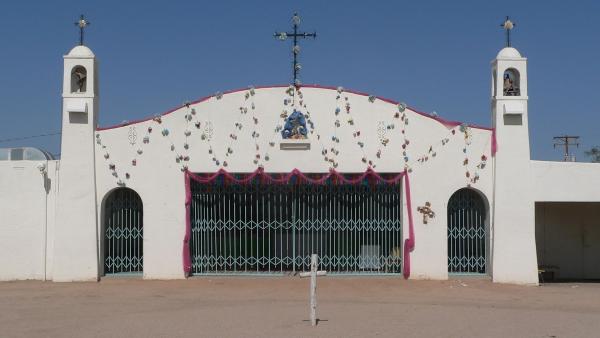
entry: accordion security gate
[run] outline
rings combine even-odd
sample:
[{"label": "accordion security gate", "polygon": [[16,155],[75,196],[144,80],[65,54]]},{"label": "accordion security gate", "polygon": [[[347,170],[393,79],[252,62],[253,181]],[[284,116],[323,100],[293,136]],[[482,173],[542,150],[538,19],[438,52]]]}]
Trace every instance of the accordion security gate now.
[{"label": "accordion security gate", "polygon": [[470,189],[461,189],[454,193],[450,199],[448,205],[448,269],[449,273],[482,274],[486,274],[486,256],[487,252],[486,244],[487,240],[486,223],[486,209],[484,201],[478,193]]},{"label": "accordion security gate", "polygon": [[129,273],[141,273],[143,270],[143,207],[142,200],[136,192],[127,188],[118,188],[111,193],[107,198],[105,202],[104,219],[104,274]]},{"label": "accordion security gate", "polygon": [[265,273],[277,274],[310,270],[310,254],[315,253],[320,256],[320,268],[332,273],[347,274],[401,274],[401,227],[400,184],[325,185],[305,184],[206,184],[191,182],[191,232],[190,245],[193,275]]}]

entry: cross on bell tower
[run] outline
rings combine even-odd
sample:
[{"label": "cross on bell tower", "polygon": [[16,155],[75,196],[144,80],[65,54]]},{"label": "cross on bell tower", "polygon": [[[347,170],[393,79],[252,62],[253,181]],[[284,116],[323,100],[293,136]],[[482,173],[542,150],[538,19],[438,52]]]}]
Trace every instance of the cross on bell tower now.
[{"label": "cross on bell tower", "polygon": [[86,20],[83,14],[79,17],[81,18],[76,22],[74,24],[79,27],[80,31],[80,38],[79,45],[83,45],[84,43],[84,30],[87,26],[91,24],[90,22]]},{"label": "cross on bell tower", "polygon": [[506,34],[506,47],[511,47],[510,33],[512,29],[517,25],[509,19],[509,15],[508,17],[507,15],[505,20],[500,26],[505,30]]},{"label": "cross on bell tower", "polygon": [[302,68],[300,63],[298,63],[298,56],[300,52],[300,47],[298,44],[298,39],[301,38],[310,38],[308,37],[316,38],[317,35],[316,32],[310,33],[302,32],[298,32],[298,28],[300,23],[300,16],[295,12],[292,18],[293,28],[293,32],[278,32],[274,33],[274,37],[279,39],[281,41],[285,41],[289,37],[293,38],[293,45],[292,49],[293,59],[293,84],[297,86],[300,85],[300,81],[298,77],[299,72]]}]

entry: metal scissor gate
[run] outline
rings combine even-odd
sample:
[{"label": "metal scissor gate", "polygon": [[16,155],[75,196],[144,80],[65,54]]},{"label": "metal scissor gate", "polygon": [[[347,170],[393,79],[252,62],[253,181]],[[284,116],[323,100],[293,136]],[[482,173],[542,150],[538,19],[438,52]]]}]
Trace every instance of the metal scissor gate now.
[{"label": "metal scissor gate", "polygon": [[104,219],[104,241],[103,245],[104,257],[104,270],[105,274],[125,273],[141,273],[143,270],[143,204],[139,195],[133,190],[126,188],[118,188],[111,193],[107,198],[105,202]]},{"label": "metal scissor gate", "polygon": [[366,182],[360,185],[308,184],[204,184],[191,181],[192,199],[190,217],[192,230],[190,244],[193,274],[241,274],[272,273],[277,274],[310,270],[310,255],[315,252],[320,258],[320,268],[332,273],[349,274],[396,274],[401,272],[401,195],[400,184],[370,184]]},{"label": "metal scissor gate", "polygon": [[487,240],[486,225],[486,207],[483,199],[476,191],[467,188],[459,190],[453,194],[449,201],[448,206],[447,227],[448,225],[448,273],[469,273],[482,274],[486,273],[486,244]]}]

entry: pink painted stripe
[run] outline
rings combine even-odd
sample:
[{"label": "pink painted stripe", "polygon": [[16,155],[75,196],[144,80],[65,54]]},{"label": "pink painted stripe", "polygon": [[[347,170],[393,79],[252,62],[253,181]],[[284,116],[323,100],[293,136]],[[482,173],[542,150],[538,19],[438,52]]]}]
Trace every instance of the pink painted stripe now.
[{"label": "pink painted stripe", "polygon": [[[454,127],[463,124],[463,122],[447,120],[418,110],[409,106],[406,107],[415,113],[434,120],[442,124],[446,127]],[[155,117],[149,117],[107,127],[97,127],[97,131],[113,129],[152,120]],[[333,90],[337,90],[337,87],[312,84],[314,85],[302,85],[301,87]],[[290,85],[273,85],[271,86],[256,86],[255,89],[285,88]],[[472,128],[492,131],[493,128],[471,124],[465,124]],[[159,115],[160,117],[165,116],[184,107],[184,104],[175,108],[169,110]],[[208,100],[216,95],[210,95],[191,102],[190,104],[196,104]],[[379,100],[396,105],[400,102],[377,96],[375,97]],[[357,91],[344,89],[345,92],[363,96],[370,96],[369,94]],[[234,93],[246,90],[249,88],[241,88],[239,89],[231,90],[223,92],[223,95]]]}]

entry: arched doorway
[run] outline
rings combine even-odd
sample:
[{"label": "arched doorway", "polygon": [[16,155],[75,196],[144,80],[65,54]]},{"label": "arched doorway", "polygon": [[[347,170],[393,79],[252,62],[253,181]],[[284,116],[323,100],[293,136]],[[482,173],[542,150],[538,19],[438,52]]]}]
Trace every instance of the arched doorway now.
[{"label": "arched doorway", "polygon": [[473,189],[464,188],[455,192],[449,200],[447,210],[448,257],[448,273],[483,274],[487,273],[487,225],[486,204],[482,196]]},{"label": "arched doorway", "polygon": [[112,191],[106,198],[104,205],[103,249],[104,269],[104,274],[133,273],[141,273],[143,270],[143,204],[141,198],[134,190],[127,188],[119,188]]}]

